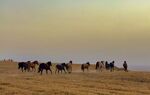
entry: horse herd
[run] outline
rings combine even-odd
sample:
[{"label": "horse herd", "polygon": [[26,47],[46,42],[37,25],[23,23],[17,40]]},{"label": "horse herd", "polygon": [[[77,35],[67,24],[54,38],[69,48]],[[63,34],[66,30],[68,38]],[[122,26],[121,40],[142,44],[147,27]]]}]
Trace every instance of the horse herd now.
[{"label": "horse herd", "polygon": [[[28,61],[26,62],[19,62],[18,65],[18,69],[21,69],[22,72],[26,71],[30,72],[28,71],[34,71],[35,73],[36,69],[36,65],[38,65],[38,74],[39,72],[42,76],[43,70],[46,70],[46,73],[47,75],[49,70],[52,75],[52,68],[51,70],[52,65],[51,61],[50,61],[46,63],[40,63],[37,61],[32,61],[34,62]],[[114,71],[115,65],[114,66],[115,61],[113,61],[109,63],[106,61],[100,61],[100,62],[98,61],[95,66],[95,68],[97,71],[101,71],[101,73],[104,69],[106,70],[110,70],[112,72]],[[73,62],[71,61],[68,62],[70,63],[66,63],[56,64],[55,69],[55,74],[59,73],[58,74],[61,72],[62,74],[62,72],[67,73],[71,73],[72,71],[72,66]],[[90,62],[88,62],[84,64],[81,64],[81,69],[84,73],[85,69],[88,71],[90,66]],[[124,70],[124,71],[128,72],[127,68],[128,68],[126,61],[125,60],[123,64]]]}]

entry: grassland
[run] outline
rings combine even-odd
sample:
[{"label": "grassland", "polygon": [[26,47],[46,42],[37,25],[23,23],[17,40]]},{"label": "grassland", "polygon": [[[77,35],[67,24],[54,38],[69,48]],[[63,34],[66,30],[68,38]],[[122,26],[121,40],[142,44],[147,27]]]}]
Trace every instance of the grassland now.
[{"label": "grassland", "polygon": [[84,73],[80,71],[80,66],[78,65],[74,65],[73,68],[73,73],[71,74],[52,74],[51,76],[50,72],[47,76],[44,71],[44,73],[42,76],[36,72],[23,72],[23,73],[19,70],[17,69],[17,65],[18,64],[14,63],[1,62],[0,65],[0,95],[150,95],[150,73],[148,72],[133,72],[131,71],[127,73],[122,71],[108,72],[110,71],[98,72],[95,71],[93,66],[91,67],[89,72]]}]

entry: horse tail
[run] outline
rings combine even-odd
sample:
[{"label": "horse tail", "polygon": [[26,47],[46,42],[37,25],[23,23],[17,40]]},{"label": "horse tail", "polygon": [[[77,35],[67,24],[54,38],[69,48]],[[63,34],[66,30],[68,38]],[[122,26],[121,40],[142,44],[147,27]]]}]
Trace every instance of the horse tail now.
[{"label": "horse tail", "polygon": [[81,70],[84,70],[84,64],[81,65]]}]

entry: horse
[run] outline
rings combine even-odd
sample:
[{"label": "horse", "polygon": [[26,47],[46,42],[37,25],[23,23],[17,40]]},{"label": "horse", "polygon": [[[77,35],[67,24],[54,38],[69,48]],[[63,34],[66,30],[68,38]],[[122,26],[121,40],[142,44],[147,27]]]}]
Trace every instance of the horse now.
[{"label": "horse", "polygon": [[28,71],[28,66],[27,62],[19,62],[18,65],[18,69],[21,69],[22,72],[25,71],[25,73],[27,69]]},{"label": "horse", "polygon": [[94,69],[99,70],[102,72],[102,71],[104,67],[104,61],[99,62],[99,60],[96,64],[96,68]]},{"label": "horse", "polygon": [[71,61],[67,64],[66,65],[66,69],[68,72],[69,73],[73,72],[72,71],[72,61]]},{"label": "horse", "polygon": [[46,63],[42,63],[40,64],[38,69],[38,73],[41,73],[42,76],[43,70],[46,70],[46,74],[48,74],[48,69],[51,73],[52,75],[52,71],[50,67],[52,66],[52,63],[50,61]]},{"label": "horse", "polygon": [[124,61],[123,65],[125,73],[126,72],[128,72],[128,68],[127,70],[128,66],[126,61]]},{"label": "horse", "polygon": [[83,73],[86,68],[88,72],[90,64],[89,62],[86,63],[81,65],[81,71],[82,69]]},{"label": "horse", "polygon": [[36,65],[39,65],[38,61],[33,61],[35,62],[30,62],[29,65],[29,70],[31,67],[33,72],[33,69],[35,73],[36,69]]},{"label": "horse", "polygon": [[58,75],[61,70],[61,74],[63,70],[66,74],[66,70],[65,70],[67,66],[65,63],[60,63],[62,64],[57,64],[56,67],[55,74],[58,73]]},{"label": "horse", "polygon": [[105,65],[106,70],[109,70],[110,69],[110,65],[106,60]]},{"label": "horse", "polygon": [[114,70],[115,65],[114,67],[114,65],[115,61],[113,61],[109,64],[110,66],[110,71],[113,72]]}]

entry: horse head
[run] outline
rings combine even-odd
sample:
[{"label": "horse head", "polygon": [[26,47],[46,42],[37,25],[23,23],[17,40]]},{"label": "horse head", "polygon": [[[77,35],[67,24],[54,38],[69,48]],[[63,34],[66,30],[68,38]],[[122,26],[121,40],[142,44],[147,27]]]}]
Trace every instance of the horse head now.
[{"label": "horse head", "polygon": [[85,63],[88,64],[90,67],[90,62]]},{"label": "horse head", "polygon": [[39,62],[38,61],[34,61],[33,64],[39,65]]},{"label": "horse head", "polygon": [[74,62],[70,61],[68,62],[71,64]]},{"label": "horse head", "polygon": [[28,64],[29,64],[32,62],[30,61],[25,62]]},{"label": "horse head", "polygon": [[113,65],[115,62],[116,61],[112,61]]},{"label": "horse head", "polygon": [[51,61],[50,61],[46,63],[50,66],[52,66],[52,65]]}]

